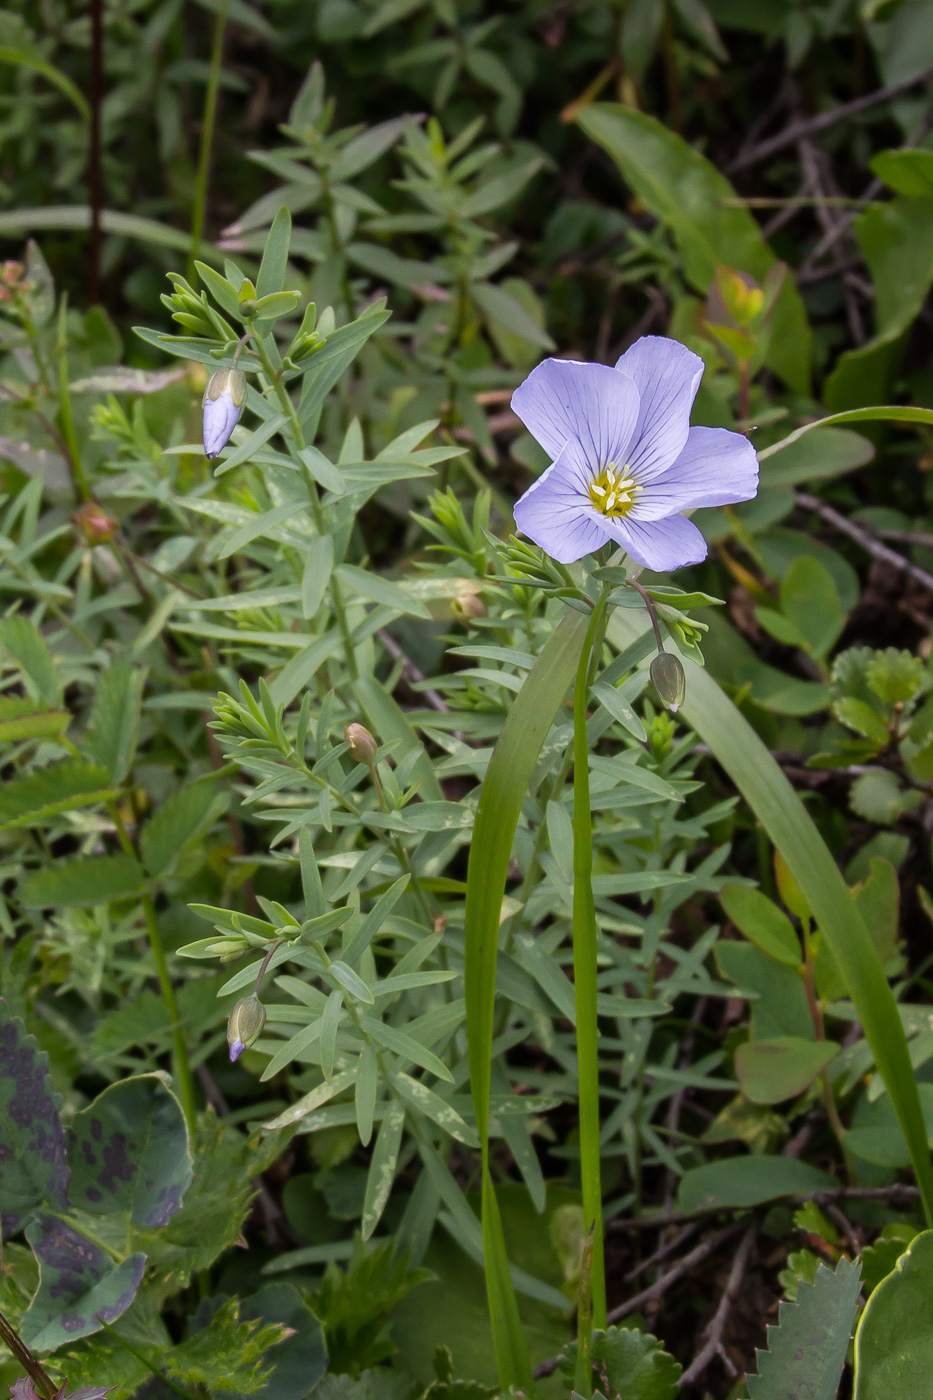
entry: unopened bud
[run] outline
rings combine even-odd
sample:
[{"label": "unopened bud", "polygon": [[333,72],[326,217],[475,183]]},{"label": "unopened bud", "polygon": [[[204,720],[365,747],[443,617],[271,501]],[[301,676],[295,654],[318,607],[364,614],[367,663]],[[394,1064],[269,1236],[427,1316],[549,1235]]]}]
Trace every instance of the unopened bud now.
[{"label": "unopened bud", "polygon": [[487,613],[487,608],[481,596],[473,590],[465,590],[451,601],[451,609],[455,617],[461,621],[468,622],[473,619],[485,617]]},{"label": "unopened bud", "polygon": [[265,1024],[266,1014],[264,1006],[255,995],[239,1000],[228,1017],[227,1038],[231,1063],[236,1061],[243,1052],[257,1040]]},{"label": "unopened bud", "polygon": [[203,415],[203,443],[206,456],[211,459],[217,456],[227,443],[238,421],[247,397],[247,384],[245,376],[241,370],[235,368],[215,370],[206,385],[202,401]]},{"label": "unopened bud", "polygon": [[346,726],[344,733],[345,740],[348,744],[351,757],[357,762],[368,766],[372,764],[378,749],[374,736],[362,725],[358,723],[351,723]]},{"label": "unopened bud", "polygon": [[107,514],[96,502],[87,501],[71,517],[73,523],[84,542],[90,546],[102,545],[112,539],[119,527],[119,522]]},{"label": "unopened bud", "polygon": [[676,713],[684,701],[686,690],[686,681],[684,669],[679,659],[673,654],[666,652],[659,652],[650,665],[649,674],[656,691],[663,702],[672,712]]}]

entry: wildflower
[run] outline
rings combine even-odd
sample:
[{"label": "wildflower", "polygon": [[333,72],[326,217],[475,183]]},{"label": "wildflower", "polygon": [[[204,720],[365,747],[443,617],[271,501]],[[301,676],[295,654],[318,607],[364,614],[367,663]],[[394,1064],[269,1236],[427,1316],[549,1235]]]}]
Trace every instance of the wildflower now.
[{"label": "wildflower", "polygon": [[238,421],[247,397],[247,386],[245,377],[241,369],[218,369],[210,376],[205,389],[202,402],[203,414],[203,441],[205,454],[209,460],[216,457],[228,441]]},{"label": "wildflower", "polygon": [[236,1061],[242,1053],[258,1039],[266,1020],[266,1012],[260,1000],[255,995],[239,1000],[229,1015],[227,1030],[230,1062]]},{"label": "wildflower", "polygon": [[570,563],[614,540],[646,568],[662,572],[702,561],[708,550],[700,531],[680,512],[752,499],[758,488],[758,467],[755,451],[744,436],[721,428],[689,427],[690,410],[704,369],[702,360],[681,344],[665,337],[642,337],[620,359],[615,367],[550,358],[539,365],[513,394],[512,408],[552,459],[552,464],[517,502],[514,513],[518,528],[560,563]]}]

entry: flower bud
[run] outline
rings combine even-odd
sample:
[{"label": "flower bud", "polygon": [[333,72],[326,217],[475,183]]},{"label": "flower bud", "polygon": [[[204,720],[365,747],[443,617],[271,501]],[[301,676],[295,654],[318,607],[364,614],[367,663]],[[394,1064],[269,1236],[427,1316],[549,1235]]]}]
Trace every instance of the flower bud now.
[{"label": "flower bud", "polygon": [[109,516],[95,501],[86,501],[71,517],[73,523],[84,542],[90,546],[102,545],[112,539],[119,527],[119,521]]},{"label": "flower bud", "polygon": [[227,1033],[230,1061],[235,1062],[246,1048],[250,1047],[258,1038],[266,1021],[266,1014],[263,1004],[254,994],[237,1002],[228,1018]]},{"label": "flower bud", "polygon": [[676,713],[685,699],[686,681],[684,669],[679,659],[671,653],[659,652],[650,665],[649,672],[651,680],[660,698],[672,712]]},{"label": "flower bud", "polygon": [[244,373],[237,368],[225,369],[216,370],[210,377],[205,388],[202,402],[203,414],[203,443],[206,456],[211,459],[217,456],[227,443],[238,421],[247,396],[247,385]]},{"label": "flower bud", "polygon": [[453,598],[451,605],[451,610],[455,618],[467,623],[473,619],[485,617],[487,613],[487,609],[482,597],[474,590],[467,589]]},{"label": "flower bud", "polygon": [[378,749],[375,738],[365,727],[358,723],[352,723],[346,726],[344,733],[345,740],[349,745],[349,751],[352,758],[357,762],[368,766],[372,764]]}]

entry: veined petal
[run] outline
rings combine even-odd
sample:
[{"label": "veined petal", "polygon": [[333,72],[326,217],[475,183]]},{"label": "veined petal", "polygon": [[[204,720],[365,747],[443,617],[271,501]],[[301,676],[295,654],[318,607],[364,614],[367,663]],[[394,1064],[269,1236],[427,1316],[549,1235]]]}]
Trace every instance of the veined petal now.
[{"label": "veined petal", "polygon": [[686,443],[692,406],[704,369],[702,359],[677,341],[665,337],[647,336],[640,339],[617,361],[616,369],[635,383],[640,399],[640,411],[626,460],[639,483],[647,483],[659,476],[678,458]]},{"label": "veined petal", "polygon": [[685,447],[674,463],[661,475],[643,486],[637,495],[631,513],[631,519],[653,521],[693,508],[723,505],[751,499],[757,493],[759,476],[757,455],[750,442],[741,434],[720,428],[694,427],[689,430]]},{"label": "veined petal", "polygon": [[539,364],[513,394],[511,402],[513,410],[552,459],[556,459],[566,444],[573,440],[581,446],[587,465],[595,471],[613,461],[622,465],[639,416],[639,394],[632,380],[603,365],[550,358]]},{"label": "veined petal", "polygon": [[571,563],[601,547],[609,537],[608,522],[592,507],[588,492],[588,477],[582,459],[582,451],[578,443],[570,441],[548,470],[525,492],[513,509],[517,528],[559,563]]},{"label": "veined petal", "polygon": [[664,572],[700,562],[707,556],[707,544],[697,527],[683,515],[674,515],[664,519],[644,522],[636,520],[630,515],[620,519],[607,520],[606,525],[612,537],[637,561],[653,571]]}]

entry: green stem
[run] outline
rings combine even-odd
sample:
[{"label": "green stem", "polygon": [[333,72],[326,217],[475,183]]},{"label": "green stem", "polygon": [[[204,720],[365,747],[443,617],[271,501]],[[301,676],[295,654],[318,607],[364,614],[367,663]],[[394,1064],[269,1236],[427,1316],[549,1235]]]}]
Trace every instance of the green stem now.
[{"label": "green stem", "polygon": [[211,159],[220,83],[224,39],[230,0],[224,0],[215,20],[208,81],[205,97],[191,232],[191,262],[199,255],[205,224]]},{"label": "green stem", "polygon": [[[170,1018],[175,1062],[175,1073],[179,1088],[183,1112],[190,1136],[194,1138],[196,1127],[196,1096],[193,1076],[173,985],[151,895],[145,893],[141,900],[147,927],[149,942],[165,1006]],[[107,808],[116,828],[122,849],[135,859],[137,854],[115,802],[107,802]]]},{"label": "green stem", "polygon": [[[296,448],[299,452],[305,445],[303,430],[291,398],[268,354],[259,332],[251,331],[254,345],[266,376],[289,420]],[[338,580],[333,573],[330,580],[331,597],[342,639],[345,660],[351,679],[359,679],[359,671],[353,646],[350,641],[350,632],[341,588]],[[323,535],[328,533],[326,521],[314,481],[305,471],[312,512],[319,534]]]},{"label": "green stem", "polygon": [[593,844],[588,765],[587,708],[589,667],[596,639],[601,633],[608,604],[608,591],[603,590],[592,612],[577,669],[574,691],[573,835],[574,839],[573,940],[579,1094],[579,1137],[584,1228],[593,1231],[591,1280],[593,1327],[606,1328],[606,1309],[600,1157],[598,1036],[596,1003],[597,993],[597,924],[592,886]]},{"label": "green stem", "polygon": [[90,501],[91,493],[81,458],[81,454],[75,431],[71,406],[67,349],[67,330],[66,326],[67,302],[63,296],[60,308],[56,349],[58,360],[58,378],[61,430],[66,446],[76,496],[82,501]]}]

